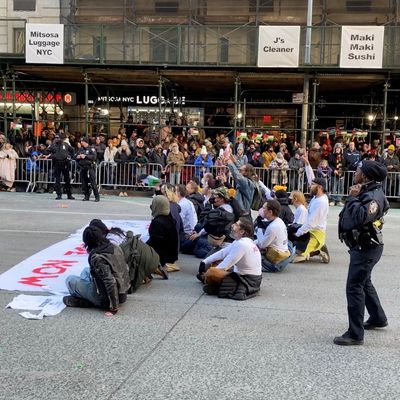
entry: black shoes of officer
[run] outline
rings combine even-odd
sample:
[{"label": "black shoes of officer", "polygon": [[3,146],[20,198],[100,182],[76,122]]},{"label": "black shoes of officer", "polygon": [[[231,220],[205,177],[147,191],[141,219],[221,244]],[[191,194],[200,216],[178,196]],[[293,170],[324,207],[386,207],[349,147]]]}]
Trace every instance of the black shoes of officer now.
[{"label": "black shoes of officer", "polygon": [[363,323],[363,326],[365,330],[372,330],[386,327],[388,324],[387,320],[383,322],[377,323],[373,322],[368,319],[367,321]]},{"label": "black shoes of officer", "polygon": [[363,340],[359,340],[349,337],[347,333],[345,333],[345,334],[341,336],[335,337],[333,342],[337,345],[346,346],[363,345],[364,343],[364,341]]},{"label": "black shoes of officer", "polygon": [[85,197],[81,200],[84,201],[89,201],[89,198],[87,197]]},{"label": "black shoes of officer", "polygon": [[95,202],[99,202],[100,200],[99,196],[98,198],[97,196],[95,199]]},{"label": "black shoes of officer", "polygon": [[62,197],[60,196],[58,196],[54,199],[57,200],[62,200]]},{"label": "black shoes of officer", "polygon": [[74,199],[76,198],[71,195],[70,194],[67,198],[69,199],[67,200],[76,200]]}]

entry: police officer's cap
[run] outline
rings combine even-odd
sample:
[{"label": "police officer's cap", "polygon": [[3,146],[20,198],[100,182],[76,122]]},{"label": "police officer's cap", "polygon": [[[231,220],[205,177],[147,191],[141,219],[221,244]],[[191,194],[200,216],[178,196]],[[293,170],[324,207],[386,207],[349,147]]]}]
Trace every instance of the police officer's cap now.
[{"label": "police officer's cap", "polygon": [[312,182],[313,183],[318,185],[322,187],[322,188],[325,193],[327,189],[326,184],[326,180],[322,178],[314,178]]},{"label": "police officer's cap", "polygon": [[385,166],[380,163],[376,161],[368,160],[363,160],[358,164],[358,168],[360,168],[363,173],[367,178],[377,182],[381,182],[386,178],[387,174],[387,170]]},{"label": "police officer's cap", "polygon": [[88,137],[86,136],[82,137],[81,138],[81,143],[83,141],[89,144],[90,142]]}]

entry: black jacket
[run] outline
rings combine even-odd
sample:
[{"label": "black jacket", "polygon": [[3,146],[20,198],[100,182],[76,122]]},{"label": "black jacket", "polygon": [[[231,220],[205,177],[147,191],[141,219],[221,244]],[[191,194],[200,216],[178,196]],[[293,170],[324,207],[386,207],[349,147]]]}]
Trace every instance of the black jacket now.
[{"label": "black jacket", "polygon": [[80,159],[82,158],[77,159],[78,163],[81,168],[86,169],[92,168],[95,166],[95,162],[97,157],[96,149],[92,146],[89,146],[85,148],[81,147],[78,152],[77,155],[84,154],[85,158]]},{"label": "black jacket", "polygon": [[166,263],[174,263],[178,258],[178,235],[173,218],[170,213],[168,216],[160,215],[153,219],[149,227],[149,237],[147,244],[154,248],[160,257],[160,262],[163,266]]},{"label": "black jacket", "polygon": [[187,197],[193,204],[195,208],[196,213],[199,219],[201,213],[204,209],[204,203],[205,199],[204,196],[199,193],[193,193]]},{"label": "black jacket", "polygon": [[119,294],[126,294],[130,286],[130,283],[128,267],[125,261],[124,255],[120,247],[110,243],[106,243],[91,251],[88,258],[91,274],[95,281],[98,291],[104,296],[108,297],[111,310],[117,310],[119,303]]},{"label": "black jacket", "polygon": [[74,155],[74,150],[68,143],[62,142],[60,143],[54,143],[46,150],[46,154],[50,154],[50,158],[54,161],[60,163],[65,162],[65,163],[73,159]]},{"label": "black jacket", "polygon": [[[385,196],[380,183],[374,182],[370,182],[363,185],[361,190],[358,196],[348,196],[344,207],[339,215],[339,238],[344,241],[350,247],[357,246],[365,247],[372,244],[371,239],[378,241],[377,235],[380,234],[381,227],[380,220],[389,208],[389,204]],[[373,222],[378,222],[374,226]]]}]

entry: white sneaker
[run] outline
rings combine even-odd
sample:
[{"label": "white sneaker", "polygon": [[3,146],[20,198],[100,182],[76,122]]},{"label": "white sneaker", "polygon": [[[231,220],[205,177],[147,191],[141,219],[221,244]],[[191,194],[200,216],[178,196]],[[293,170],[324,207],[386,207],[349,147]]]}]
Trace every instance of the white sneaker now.
[{"label": "white sneaker", "polygon": [[329,206],[335,206],[335,204],[332,200],[330,203],[329,201]]},{"label": "white sneaker", "polygon": [[344,206],[344,203],[342,202],[338,202],[337,205],[340,206]]},{"label": "white sneaker", "polygon": [[124,193],[122,192],[120,192],[119,195],[119,197],[124,197]]},{"label": "white sneaker", "polygon": [[321,262],[327,264],[330,262],[330,257],[327,246],[325,244],[320,250],[320,254]]},{"label": "white sneaker", "polygon": [[124,192],[124,197],[128,197],[128,196],[127,192]]},{"label": "white sneaker", "polygon": [[310,257],[308,253],[306,256],[300,255],[296,255],[292,261],[292,263],[299,263],[303,262],[308,261]]}]

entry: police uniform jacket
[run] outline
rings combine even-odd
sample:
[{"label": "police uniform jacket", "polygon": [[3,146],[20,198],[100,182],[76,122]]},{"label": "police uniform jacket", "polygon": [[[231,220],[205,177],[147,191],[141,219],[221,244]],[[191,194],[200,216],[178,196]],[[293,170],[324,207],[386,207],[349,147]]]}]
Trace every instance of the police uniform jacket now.
[{"label": "police uniform jacket", "polygon": [[88,169],[94,167],[97,156],[95,147],[89,146],[87,148],[81,147],[78,152],[77,155],[84,154],[86,157],[82,159],[78,158],[77,160],[79,163],[80,167],[84,169]]},{"label": "police uniform jacket", "polygon": [[364,248],[373,244],[383,244],[380,237],[382,225],[382,218],[388,209],[389,205],[382,189],[381,183],[373,182],[369,182],[362,186],[361,190],[358,196],[349,196],[339,216],[339,237],[347,246],[351,248],[355,247]]},{"label": "police uniform jacket", "polygon": [[62,142],[60,143],[54,143],[50,146],[46,152],[46,153],[50,154],[50,158],[54,161],[60,163],[65,163],[71,160],[74,156],[74,150],[68,143]]}]

